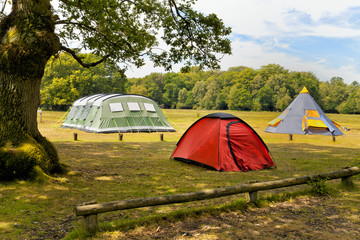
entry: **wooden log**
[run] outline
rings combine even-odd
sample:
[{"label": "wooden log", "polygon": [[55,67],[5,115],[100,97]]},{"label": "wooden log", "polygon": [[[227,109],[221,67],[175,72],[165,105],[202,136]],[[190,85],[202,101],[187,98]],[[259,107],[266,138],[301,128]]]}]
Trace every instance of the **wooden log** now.
[{"label": "wooden log", "polygon": [[353,167],[349,168],[331,172],[294,178],[290,178],[274,181],[244,184],[228,187],[219,188],[212,190],[201,191],[181,194],[173,195],[169,195],[154,197],[117,201],[81,206],[77,206],[75,209],[76,216],[81,216],[102,213],[112,211],[152,206],[195,201],[215,198],[242,193],[273,189],[304,184],[310,181],[321,179],[327,179],[327,180],[346,177],[356,175],[360,173],[360,169],[357,167]]}]

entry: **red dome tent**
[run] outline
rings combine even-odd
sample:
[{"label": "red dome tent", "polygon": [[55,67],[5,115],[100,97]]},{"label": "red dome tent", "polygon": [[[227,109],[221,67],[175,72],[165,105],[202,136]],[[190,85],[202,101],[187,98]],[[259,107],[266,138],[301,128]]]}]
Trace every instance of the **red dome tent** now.
[{"label": "red dome tent", "polygon": [[271,158],[268,148],[257,133],[246,123],[237,117],[226,113],[214,113],[206,116],[195,122],[183,135],[178,142],[176,148],[171,157],[178,160],[190,161],[211,167],[221,171],[241,171],[258,170],[271,167],[275,165]]}]

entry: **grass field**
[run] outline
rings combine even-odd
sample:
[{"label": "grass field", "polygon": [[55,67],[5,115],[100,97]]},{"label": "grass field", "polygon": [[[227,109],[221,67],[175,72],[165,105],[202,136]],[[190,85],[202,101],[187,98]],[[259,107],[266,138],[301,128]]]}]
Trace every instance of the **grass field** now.
[{"label": "grass field", "polygon": [[[0,183],[0,239],[73,239],[84,238],[79,221],[72,212],[76,205],[93,200],[102,202],[189,192],[228,186],[255,180],[265,181],[332,171],[348,166],[360,166],[360,115],[327,115],[334,121],[349,129],[333,143],[331,137],[294,135],[293,141],[289,141],[288,135],[264,133],[267,122],[276,117],[279,113],[261,112],[229,112],[244,120],[255,129],[267,144],[278,168],[244,173],[236,172],[219,172],[193,165],[169,159],[177,141],[191,124],[199,118],[211,112],[202,110],[164,110],[164,113],[177,132],[173,133],[164,133],[164,141],[160,141],[159,133],[144,133],[124,134],[123,141],[119,141],[118,134],[94,134],[60,127],[64,112],[43,112],[39,128],[43,135],[53,142],[58,151],[61,162],[68,165],[69,174],[41,183],[22,181]],[[137,209],[99,214],[100,233],[92,239],[230,239],[236,238],[251,239],[329,239],[337,237],[344,239],[353,239],[360,236],[360,188],[346,189],[339,186],[339,181],[335,180],[327,184],[330,189],[330,195],[323,197],[308,196],[310,186],[302,186],[261,192],[262,200],[257,207],[247,204],[243,195],[239,195],[204,201]],[[356,186],[360,186],[360,179],[358,175],[354,179]],[[73,132],[78,134],[78,141],[73,141]]]}]

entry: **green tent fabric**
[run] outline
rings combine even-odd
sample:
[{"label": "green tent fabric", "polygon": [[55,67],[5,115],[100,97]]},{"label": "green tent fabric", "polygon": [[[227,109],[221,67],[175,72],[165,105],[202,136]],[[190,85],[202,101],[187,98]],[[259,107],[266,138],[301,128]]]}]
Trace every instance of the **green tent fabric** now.
[{"label": "green tent fabric", "polygon": [[343,135],[343,134],[339,129],[336,124],[329,119],[322,110],[312,97],[305,86],[300,93],[293,101],[279,116],[268,123],[268,126],[265,131],[267,132],[274,133],[299,134],[304,135],[310,134],[315,135],[328,135],[332,136]]},{"label": "green tent fabric", "polygon": [[73,128],[89,132],[102,133],[129,132],[174,132],[175,130],[169,123],[156,102],[146,97],[138,95],[116,94],[94,94],[96,95],[87,96],[79,99],[74,102],[61,127],[66,128]]}]

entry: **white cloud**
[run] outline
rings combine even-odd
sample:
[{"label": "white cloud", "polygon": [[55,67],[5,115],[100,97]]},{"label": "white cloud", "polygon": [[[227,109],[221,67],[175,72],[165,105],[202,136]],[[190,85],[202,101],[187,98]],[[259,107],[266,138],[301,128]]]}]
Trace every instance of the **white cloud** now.
[{"label": "white cloud", "polygon": [[298,70],[293,68],[296,66],[303,65],[301,61],[297,58],[289,55],[285,53],[270,51],[263,45],[258,44],[248,41],[244,42],[237,40],[232,43],[233,50],[233,54],[229,56],[225,56],[222,62],[223,70],[227,70],[229,67],[238,66],[247,66],[256,69],[260,68],[262,66],[273,63],[282,65],[286,68],[290,68],[290,70]]},{"label": "white cloud", "polygon": [[[214,0],[198,0],[194,8],[206,14],[215,13],[222,19],[227,26],[231,26],[233,31],[232,40],[233,55],[224,56],[221,62],[222,70],[226,70],[230,67],[243,65],[257,69],[264,65],[273,63],[278,64],[292,71],[307,71],[312,72],[322,81],[330,80],[334,76],[343,78],[345,82],[360,81],[359,63],[358,59],[349,60],[339,49],[330,49],[336,46],[323,42],[325,55],[321,55],[322,51],[316,53],[309,47],[323,47],[320,39],[345,39],[360,38],[360,16],[360,3],[353,0],[332,1],[324,0],[309,1],[299,0],[226,0],[222,1]],[[153,68],[152,63],[148,63],[145,67],[126,72],[131,77],[144,76],[152,72],[164,72],[162,68]],[[294,41],[298,45],[303,43],[296,42],[297,38],[305,38],[310,41],[312,36],[317,38],[316,45],[306,42],[306,47],[300,45],[300,49],[292,49]],[[344,55],[340,63],[335,61],[339,53]],[[181,66],[176,66],[173,70],[178,71]],[[355,45],[353,52],[359,51]]]},{"label": "white cloud", "polygon": [[[327,42],[320,42],[330,39],[344,39],[356,43],[360,37],[360,3],[352,0],[335,1],[321,0],[312,1],[296,0],[225,0],[220,3],[216,0],[199,0],[196,5],[196,9],[205,13],[214,12],[223,20],[225,24],[232,27],[233,33],[233,55],[224,57],[221,64],[224,70],[235,65],[242,65],[255,68],[272,63],[277,63],[290,70],[299,71],[309,71],[314,73],[319,79],[324,81],[329,80],[334,76],[342,77],[348,84],[360,78],[360,73],[357,67],[360,61],[352,61],[347,60],[339,63],[336,58],[346,59],[346,53],[341,51],[341,47],[333,44],[337,41]],[[296,42],[298,38],[305,38],[309,41],[306,46],[300,46],[305,42]],[[322,51],[314,53],[314,47],[320,48],[327,47]],[[298,45],[298,49],[291,49],[294,42]],[[358,50],[356,46],[349,46],[354,48],[352,55]],[[312,46],[311,38],[315,37],[315,42]],[[246,42],[242,39],[251,39]],[[327,54],[321,56],[323,51]]]},{"label": "white cloud", "polygon": [[313,35],[325,34],[327,36],[348,36],[359,35],[359,30],[355,29],[351,29],[349,24],[348,29],[343,29],[344,26],[329,26],[320,20],[325,17],[338,16],[347,11],[353,7],[359,7],[360,3],[352,0],[336,1],[332,1],[318,0],[314,1],[294,0],[227,0],[220,2],[216,0],[199,0],[196,4],[196,9],[206,13],[216,13],[228,25],[232,27],[234,33],[249,35],[256,37],[267,36],[277,34],[281,35],[299,33],[299,34],[310,33]]}]

